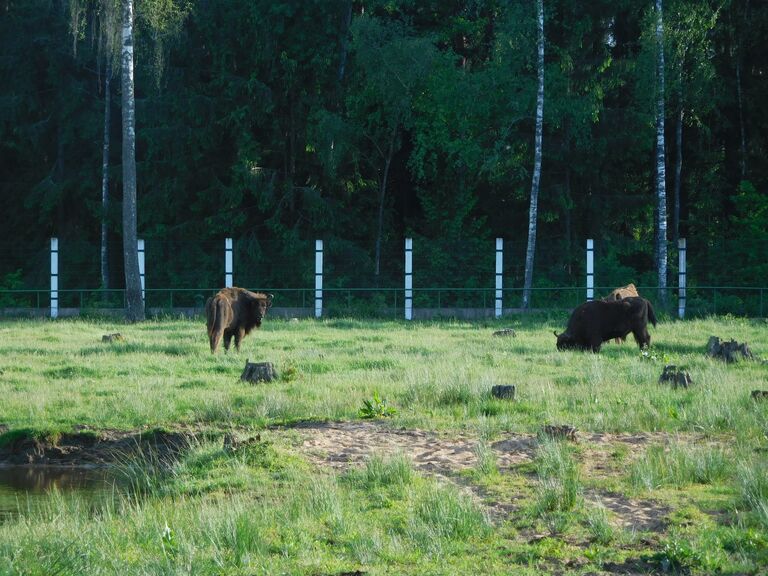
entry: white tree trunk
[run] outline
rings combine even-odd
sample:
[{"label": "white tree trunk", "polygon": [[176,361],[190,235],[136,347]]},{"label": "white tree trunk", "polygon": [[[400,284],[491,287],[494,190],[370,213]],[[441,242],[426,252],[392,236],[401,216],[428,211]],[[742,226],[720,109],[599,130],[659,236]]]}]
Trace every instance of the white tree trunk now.
[{"label": "white tree trunk", "polygon": [[657,199],[657,264],[659,288],[659,296],[662,306],[666,306],[667,270],[667,204],[665,178],[665,123],[664,42],[662,11],[662,0],[656,0],[657,19],[656,24],[657,58],[657,98],[656,121],[656,177]]},{"label": "white tree trunk", "polygon": [[680,74],[678,100],[679,98],[679,108],[677,112],[676,125],[676,150],[675,171],[674,194],[673,236],[673,245],[676,246],[679,238],[679,232],[681,201],[680,202],[683,155],[683,131],[684,109],[682,79],[682,74]]},{"label": "white tree trunk", "polygon": [[544,92],[544,50],[545,46],[544,29],[544,19],[543,0],[537,0],[538,40],[538,57],[537,61],[538,81],[535,139],[535,156],[531,192],[529,215],[528,240],[526,255],[524,288],[523,297],[523,309],[530,308],[536,237],[538,206],[538,198],[541,172],[542,152],[543,118]]},{"label": "white tree trunk", "polygon": [[133,0],[122,0],[122,42],[121,51],[122,73],[122,132],[123,214],[123,246],[126,289],[127,318],[131,321],[144,320],[145,315],[139,270],[137,239],[137,195],[135,149],[135,120],[133,36]]},{"label": "white tree trunk", "polygon": [[102,209],[101,232],[101,282],[102,288],[109,289],[109,268],[107,242],[108,238],[108,230],[107,221],[109,202],[109,180],[108,169],[109,165],[111,104],[111,88],[110,84],[112,72],[112,67],[110,61],[110,57],[108,54],[105,75],[105,98],[104,129],[102,173]]}]

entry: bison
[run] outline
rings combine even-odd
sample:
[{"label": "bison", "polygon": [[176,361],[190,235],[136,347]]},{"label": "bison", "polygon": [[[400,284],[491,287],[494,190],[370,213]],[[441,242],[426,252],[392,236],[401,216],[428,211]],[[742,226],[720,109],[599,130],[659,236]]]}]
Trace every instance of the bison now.
[{"label": "bison", "polygon": [[[604,301],[615,301],[630,297],[638,297],[640,296],[634,284],[630,283],[628,285],[614,289],[607,297],[603,298]],[[616,338],[615,340],[616,344],[620,344],[624,342],[624,338]]]},{"label": "bison", "polygon": [[571,314],[566,331],[559,335],[555,332],[558,350],[572,349],[599,351],[603,342],[615,338],[624,338],[631,332],[640,348],[650,346],[651,339],[647,326],[649,321],[656,327],[657,321],[651,302],[638,296],[611,301],[598,300],[586,302],[576,308]]},{"label": "bison", "polygon": [[252,292],[242,288],[234,287],[222,289],[214,296],[208,299],[206,303],[207,330],[211,349],[211,353],[215,353],[223,335],[225,351],[230,349],[231,338],[235,338],[235,347],[239,351],[241,341],[254,327],[259,328],[267,311],[272,305],[273,295],[257,292]]},{"label": "bison", "polygon": [[628,285],[614,289],[607,297],[602,300],[608,301],[619,300],[630,297],[638,297],[640,296],[634,284],[630,283]]}]

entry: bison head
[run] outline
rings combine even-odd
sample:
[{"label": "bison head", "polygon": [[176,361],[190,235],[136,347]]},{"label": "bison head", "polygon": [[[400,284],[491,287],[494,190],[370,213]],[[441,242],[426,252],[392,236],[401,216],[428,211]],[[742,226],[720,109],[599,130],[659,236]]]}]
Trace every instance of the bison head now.
[{"label": "bison head", "polygon": [[269,308],[271,308],[274,295],[272,294],[258,293],[248,293],[248,300],[250,305],[251,313],[256,325],[260,327],[262,319],[264,318]]},{"label": "bison head", "polygon": [[553,332],[557,339],[557,349],[561,351],[571,349],[576,349],[579,347],[577,343],[573,337],[567,332],[562,333],[558,335],[557,332]]}]

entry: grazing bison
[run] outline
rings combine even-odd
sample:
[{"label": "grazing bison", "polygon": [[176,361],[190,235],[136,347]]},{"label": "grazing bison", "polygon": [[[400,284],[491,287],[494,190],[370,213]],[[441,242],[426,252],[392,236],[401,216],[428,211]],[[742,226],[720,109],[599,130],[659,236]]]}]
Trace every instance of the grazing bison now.
[{"label": "grazing bison", "polygon": [[225,350],[229,350],[231,339],[235,338],[235,347],[239,352],[241,340],[255,327],[260,327],[263,319],[272,304],[273,294],[268,294],[251,292],[242,288],[233,287],[223,289],[214,296],[208,299],[206,303],[207,329],[210,345],[211,353],[215,353],[223,336]]},{"label": "grazing bison", "polygon": [[[607,297],[603,298],[604,301],[612,301],[619,300],[630,297],[638,297],[640,296],[634,284],[630,283],[628,285],[614,289]],[[624,338],[616,338],[615,340],[616,344],[620,344],[624,342]]]},{"label": "grazing bison", "polygon": [[557,339],[557,348],[561,350],[570,349],[589,350],[599,353],[602,342],[615,338],[624,338],[631,332],[641,349],[650,345],[651,339],[647,326],[649,321],[656,327],[657,321],[653,308],[650,302],[640,297],[632,297],[613,301],[598,300],[586,302],[575,309],[571,315],[566,331],[559,335],[555,332]]}]

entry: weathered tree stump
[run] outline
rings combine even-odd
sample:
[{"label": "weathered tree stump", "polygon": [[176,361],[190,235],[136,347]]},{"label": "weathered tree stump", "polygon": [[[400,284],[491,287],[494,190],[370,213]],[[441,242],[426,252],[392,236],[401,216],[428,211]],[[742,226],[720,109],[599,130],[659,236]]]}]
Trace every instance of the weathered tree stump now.
[{"label": "weathered tree stump", "polygon": [[247,360],[243,373],[241,375],[241,380],[253,382],[270,382],[278,377],[277,373],[272,363],[267,362],[257,363],[251,363]]},{"label": "weathered tree stump", "polygon": [[543,436],[544,435],[554,439],[565,439],[573,442],[577,442],[577,430],[575,427],[568,425],[545,425],[542,429]]},{"label": "weathered tree stump", "polygon": [[723,360],[727,363],[732,363],[742,359],[746,359],[753,360],[754,356],[746,343],[739,343],[733,340],[722,342],[719,337],[710,336],[707,346],[707,353],[709,356]]},{"label": "weathered tree stump", "polygon": [[123,341],[124,337],[119,333],[114,333],[112,334],[103,335],[102,338],[102,342],[110,343],[114,342]]},{"label": "weathered tree stump", "polygon": [[516,392],[516,385],[496,385],[492,387],[491,392],[492,396],[501,399],[514,400]]},{"label": "weathered tree stump", "polygon": [[666,365],[663,370],[663,372],[659,378],[659,383],[671,383],[672,387],[675,389],[679,387],[684,388],[688,388],[693,382],[688,372],[681,369],[674,365]]},{"label": "weathered tree stump", "polygon": [[767,400],[768,400],[768,390],[753,390],[751,393],[751,398],[756,401]]},{"label": "weathered tree stump", "polygon": [[516,337],[516,333],[513,329],[509,328],[505,328],[505,329],[498,330],[494,332],[493,331],[493,336],[500,337]]}]

